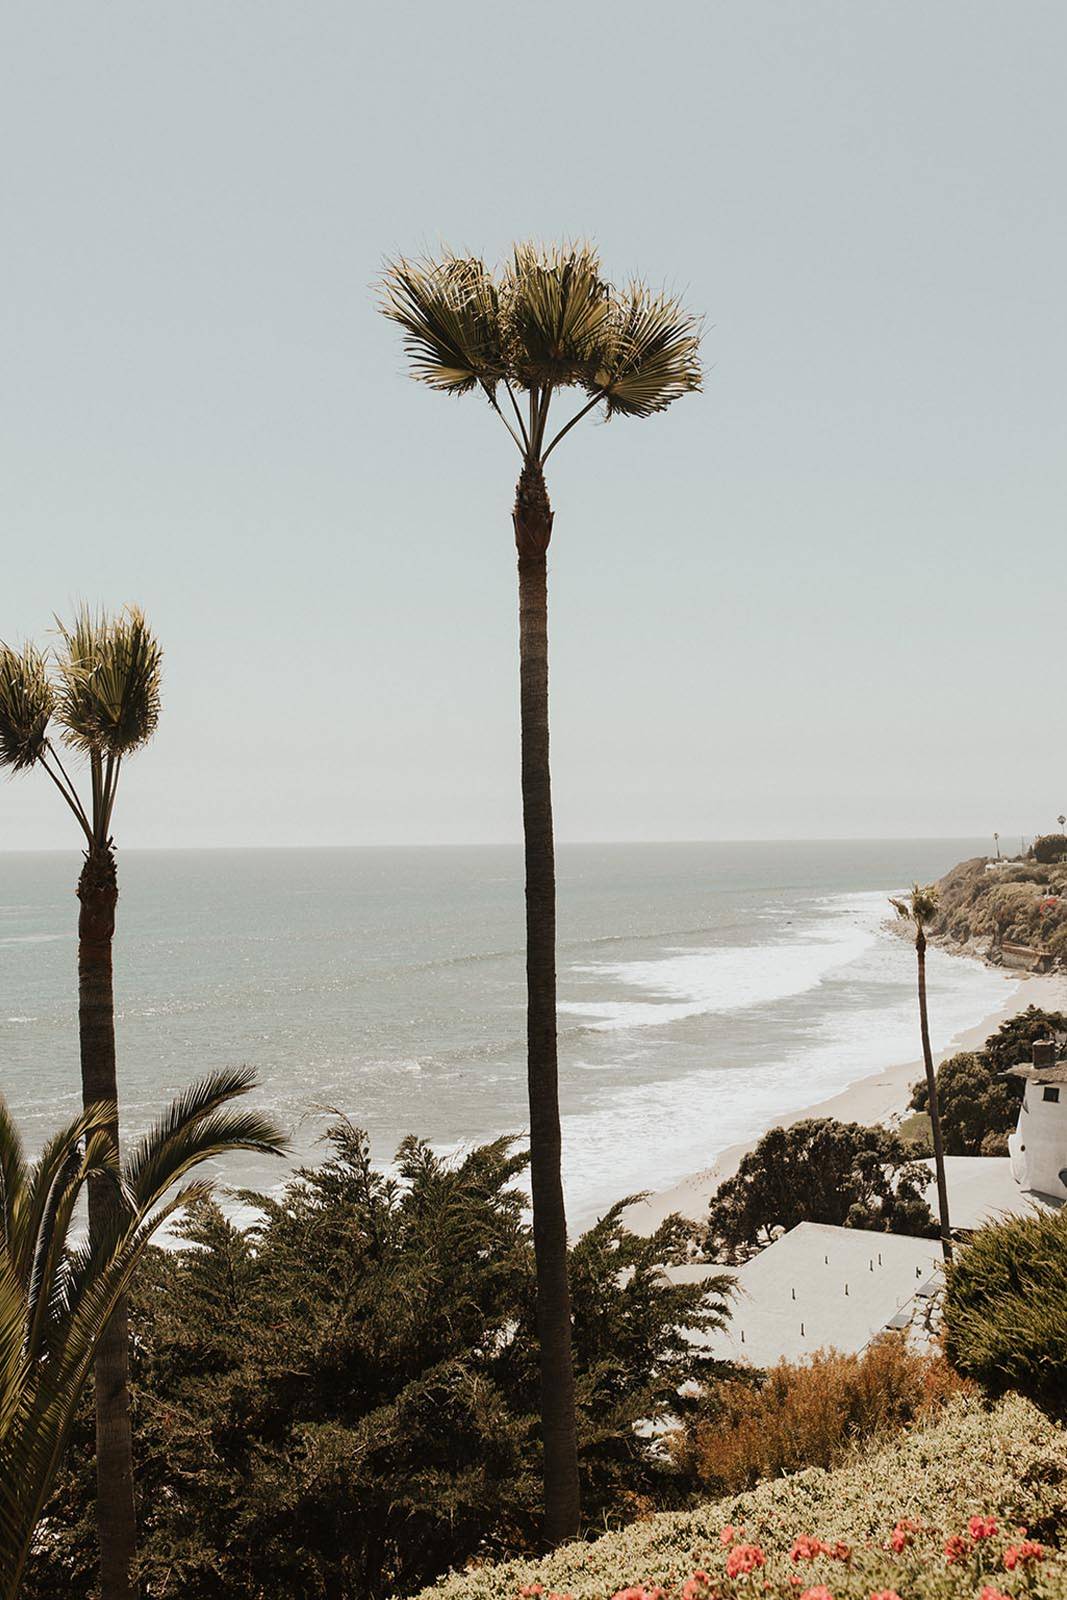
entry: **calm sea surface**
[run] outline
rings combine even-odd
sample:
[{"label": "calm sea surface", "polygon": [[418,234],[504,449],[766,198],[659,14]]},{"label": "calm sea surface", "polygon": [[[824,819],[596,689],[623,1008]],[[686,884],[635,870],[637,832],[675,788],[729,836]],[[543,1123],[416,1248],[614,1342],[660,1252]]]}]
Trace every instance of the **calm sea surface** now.
[{"label": "calm sea surface", "polygon": [[[444,1149],[525,1128],[522,853],[513,847],[458,848],[122,853],[115,966],[120,1088],[126,1130],[139,1131],[173,1091],[209,1068],[249,1062],[261,1073],[261,1096],[292,1131],[297,1159],[313,1159],[330,1107],[365,1125],[383,1162],[409,1131]],[[621,1193],[668,1185],[793,1110],[918,1051],[912,951],[883,930],[887,893],[936,876],[984,845],[966,841],[565,846],[559,849],[560,1058],[567,1190],[573,1222],[586,1223]],[[0,855],[0,1087],[34,1145],[78,1105],[75,882],[80,860],[74,854]],[[1012,992],[1014,979],[935,950],[929,963],[934,1047],[981,1019]],[[242,1158],[225,1168],[225,1179],[269,1188],[283,1175],[279,1163]]]}]

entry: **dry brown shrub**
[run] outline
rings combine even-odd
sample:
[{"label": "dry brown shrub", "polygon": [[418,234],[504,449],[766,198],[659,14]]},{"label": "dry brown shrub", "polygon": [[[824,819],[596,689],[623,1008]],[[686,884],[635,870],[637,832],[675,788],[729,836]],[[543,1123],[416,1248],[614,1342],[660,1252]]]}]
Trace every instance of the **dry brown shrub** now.
[{"label": "dry brown shrub", "polygon": [[824,1349],[803,1365],[784,1361],[769,1370],[761,1387],[742,1380],[727,1381],[710,1391],[700,1414],[671,1442],[678,1464],[715,1492],[740,1492],[762,1479],[817,1466],[827,1468],[840,1463],[856,1443],[883,1437],[916,1421],[929,1419],[951,1395],[974,1387],[958,1376],[940,1354],[921,1354],[908,1348],[901,1338],[888,1335],[857,1356]]}]

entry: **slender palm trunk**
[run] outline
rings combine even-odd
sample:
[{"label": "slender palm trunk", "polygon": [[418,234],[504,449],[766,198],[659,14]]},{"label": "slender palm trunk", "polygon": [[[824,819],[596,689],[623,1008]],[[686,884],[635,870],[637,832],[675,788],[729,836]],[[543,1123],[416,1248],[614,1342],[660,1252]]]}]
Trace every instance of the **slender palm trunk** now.
[{"label": "slender palm trunk", "polygon": [[519,558],[519,591],[522,789],[526,887],[528,1076],[531,1174],[540,1356],[546,1540],[551,1546],[578,1533],[580,1510],[565,1207],[562,1186],[556,1024],[555,923],[555,879],[549,755],[547,598],[546,554],[553,519],[540,468],[527,465],[519,481],[514,518]]},{"label": "slender palm trunk", "polygon": [[[136,1553],[136,1528],[128,1383],[128,1332],[126,1299],[120,1300],[100,1341],[94,1367],[96,1422],[97,1518],[101,1566],[101,1600],[132,1600],[137,1591],[132,1575]],[[112,949],[117,891],[115,859],[109,846],[89,850],[79,881],[79,1023],[83,1104],[117,1100],[112,973]],[[118,1199],[112,1185],[98,1181],[89,1187],[90,1237],[98,1236]],[[117,1114],[111,1132],[118,1148]]]},{"label": "slender palm trunk", "polygon": [[929,1035],[926,986],[926,935],[920,927],[916,940],[920,1026],[927,1088],[940,1216],[940,1234],[944,1261],[952,1261],[952,1246],[943,1145],[940,1123],[937,1087]]}]

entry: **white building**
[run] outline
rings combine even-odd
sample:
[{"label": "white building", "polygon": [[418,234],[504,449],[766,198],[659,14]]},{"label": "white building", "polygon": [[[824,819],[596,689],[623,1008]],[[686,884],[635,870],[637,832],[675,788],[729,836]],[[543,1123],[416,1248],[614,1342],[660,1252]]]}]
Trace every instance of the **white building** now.
[{"label": "white building", "polygon": [[1024,1096],[1015,1132],[1008,1138],[1012,1174],[1022,1190],[1061,1202],[1067,1199],[1067,1060],[1055,1061],[1055,1043],[1044,1041],[1033,1044],[1033,1064],[1011,1068],[1004,1074],[1024,1079]]}]

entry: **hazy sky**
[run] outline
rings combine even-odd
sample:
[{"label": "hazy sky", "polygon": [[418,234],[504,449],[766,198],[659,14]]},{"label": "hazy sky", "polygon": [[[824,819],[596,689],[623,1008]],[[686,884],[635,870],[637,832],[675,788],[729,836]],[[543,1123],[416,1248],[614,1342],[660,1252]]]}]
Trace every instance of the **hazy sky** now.
[{"label": "hazy sky", "polygon": [[[1058,0],[914,0],[469,3],[6,3],[0,40],[3,170],[0,637],[39,636],[74,599],[144,604],[166,647],[166,705],[157,741],[129,765],[115,830],[125,845],[504,840],[519,836],[514,556],[510,512],[517,455],[483,402],[444,400],[407,380],[395,329],[376,314],[370,286],[384,254],[450,243],[499,259],[515,236],[593,236],[610,275],[666,281],[708,316],[706,390],[655,419],[578,428],[552,459],[552,708],[558,833],[570,839],[1033,833],[1067,806],[1063,729],[1067,224],[1063,196],[1067,8]],[[76,845],[72,826],[44,777],[0,783],[0,848]]]}]

